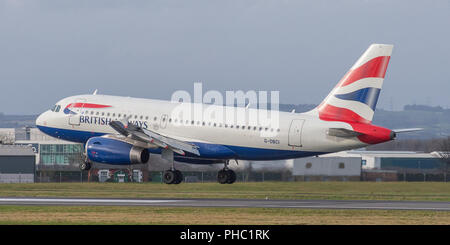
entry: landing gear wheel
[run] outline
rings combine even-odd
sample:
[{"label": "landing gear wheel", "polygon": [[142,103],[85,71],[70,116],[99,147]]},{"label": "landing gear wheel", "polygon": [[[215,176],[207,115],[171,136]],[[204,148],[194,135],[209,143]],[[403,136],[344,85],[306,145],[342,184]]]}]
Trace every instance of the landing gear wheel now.
[{"label": "landing gear wheel", "polygon": [[85,171],[90,170],[91,168],[91,164],[89,162],[85,161],[83,161],[79,166],[80,170]]},{"label": "landing gear wheel", "polygon": [[219,183],[222,184],[226,184],[228,181],[228,174],[226,170],[220,170],[218,173],[217,178]]},{"label": "landing gear wheel", "polygon": [[163,179],[164,183],[169,184],[177,184],[181,183],[183,179],[183,175],[182,175],[181,171],[177,170],[165,170],[163,174]]},{"label": "landing gear wheel", "polygon": [[236,180],[236,175],[234,171],[230,169],[229,169],[226,171],[228,176],[227,184],[231,184],[235,182]]},{"label": "landing gear wheel", "polygon": [[172,184],[174,183],[176,179],[176,175],[174,171],[170,170],[165,170],[167,171],[164,171],[163,175],[163,179],[164,183],[168,184]]},{"label": "landing gear wheel", "polygon": [[174,184],[180,184],[183,180],[183,176],[181,172],[181,171],[178,170],[174,170],[175,174],[175,180]]},{"label": "landing gear wheel", "polygon": [[230,169],[223,169],[218,172],[218,176],[217,176],[219,184],[231,184],[235,182],[236,180],[236,175],[234,171]]}]

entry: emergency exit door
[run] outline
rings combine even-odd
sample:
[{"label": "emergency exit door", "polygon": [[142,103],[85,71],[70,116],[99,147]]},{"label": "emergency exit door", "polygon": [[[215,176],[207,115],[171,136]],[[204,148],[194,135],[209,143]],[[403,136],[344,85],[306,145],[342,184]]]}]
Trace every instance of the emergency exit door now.
[{"label": "emergency exit door", "polygon": [[289,131],[288,142],[288,143],[290,146],[294,146],[301,147],[302,145],[301,137],[302,133],[302,128],[305,120],[295,119],[293,120],[292,120]]}]

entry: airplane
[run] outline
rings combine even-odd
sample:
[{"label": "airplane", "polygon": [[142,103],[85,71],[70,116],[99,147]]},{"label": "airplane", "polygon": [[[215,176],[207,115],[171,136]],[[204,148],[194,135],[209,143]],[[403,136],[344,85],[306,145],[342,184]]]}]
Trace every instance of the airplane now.
[{"label": "airplane", "polygon": [[[192,108],[199,105],[194,103],[157,100],[106,95],[88,94],[68,97],[58,101],[52,109],[44,112],[36,119],[36,126],[44,133],[60,139],[85,144],[84,160],[80,165],[80,170],[89,170],[94,162],[116,165],[147,164],[150,154],[161,154],[162,158],[171,162],[171,168],[163,172],[163,181],[167,184],[180,184],[183,179],[182,173],[175,168],[175,161],[196,164],[207,164],[220,163],[225,165],[217,174],[218,183],[229,184],[236,182],[236,173],[228,167],[230,160],[249,160],[256,161],[289,159],[307,157],[359,148],[393,140],[398,133],[422,130],[418,128],[393,130],[371,124],[382,85],[394,45],[372,44],[355,63],[323,101],[315,108],[305,113],[285,112],[278,112],[278,121],[274,126],[251,121],[247,118],[244,122],[226,121],[212,118],[193,119],[173,112],[180,108]],[[200,104],[214,111],[230,111],[234,113],[243,109],[233,106],[212,105]],[[249,108],[244,109],[249,116],[252,112],[268,114],[268,110]]]}]

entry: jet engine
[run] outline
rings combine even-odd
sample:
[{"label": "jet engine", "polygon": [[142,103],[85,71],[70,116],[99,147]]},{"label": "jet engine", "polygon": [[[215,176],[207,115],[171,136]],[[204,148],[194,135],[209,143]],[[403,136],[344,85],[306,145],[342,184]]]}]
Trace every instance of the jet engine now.
[{"label": "jet engine", "polygon": [[144,164],[148,162],[149,158],[149,153],[148,149],[140,147],[115,139],[100,137],[93,137],[88,140],[85,147],[87,156],[90,161],[108,164]]}]

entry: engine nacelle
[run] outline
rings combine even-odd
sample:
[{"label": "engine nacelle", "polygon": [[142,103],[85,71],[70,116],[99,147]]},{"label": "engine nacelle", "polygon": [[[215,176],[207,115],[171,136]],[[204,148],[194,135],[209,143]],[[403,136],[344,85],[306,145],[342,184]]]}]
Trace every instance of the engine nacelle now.
[{"label": "engine nacelle", "polygon": [[149,158],[149,153],[148,149],[140,147],[134,146],[126,142],[114,139],[101,137],[93,137],[88,140],[86,144],[86,153],[89,160],[96,162],[108,164],[124,164],[122,165],[131,164],[144,164],[148,162]]}]

